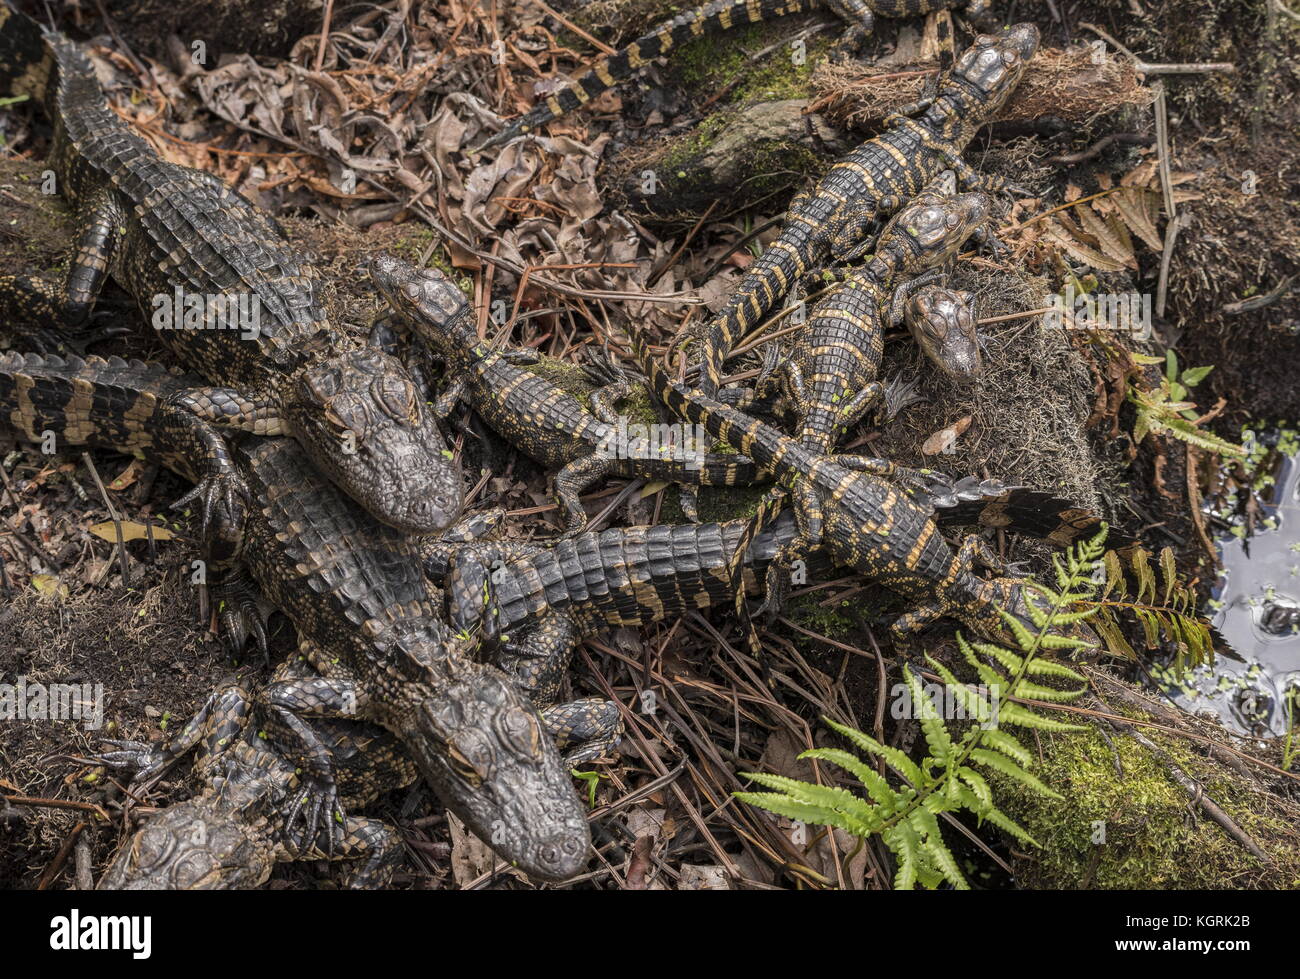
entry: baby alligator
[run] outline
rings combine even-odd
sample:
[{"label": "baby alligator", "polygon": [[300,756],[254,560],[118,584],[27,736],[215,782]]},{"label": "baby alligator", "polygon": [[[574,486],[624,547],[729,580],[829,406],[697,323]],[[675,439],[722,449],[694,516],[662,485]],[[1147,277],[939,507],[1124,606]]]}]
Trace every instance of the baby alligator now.
[{"label": "baby alligator", "polygon": [[[735,601],[731,574],[732,556],[750,531],[748,519],[719,523],[618,528],[584,534],[543,546],[521,540],[428,545],[425,566],[430,578],[443,584],[449,622],[456,628],[478,635],[497,650],[497,663],[521,681],[536,704],[557,701],[572,653],[579,640],[614,627],[638,628]],[[1050,494],[991,481],[963,480],[934,502],[933,520],[940,526],[982,525],[1027,534],[1064,546],[1096,533],[1101,521],[1096,514]],[[594,699],[565,705],[561,735],[579,744],[575,757],[596,757],[614,748],[622,732],[621,716],[613,704]],[[750,542],[742,557],[743,583],[751,592],[780,552],[798,536],[792,515],[785,513]],[[809,553],[804,571],[809,581],[832,565],[828,555],[820,548]]]},{"label": "baby alligator", "polygon": [[[877,378],[884,348],[884,327],[902,323],[906,298],[936,277],[935,273],[989,217],[989,198],[977,192],[948,197],[936,191],[925,191],[894,217],[880,237],[875,255],[867,263],[852,269],[826,273],[837,278],[829,293],[817,302],[788,356],[759,389],[759,393],[774,380],[782,384],[785,399],[800,417],[796,436],[805,448],[814,453],[830,453],[840,439],[884,394],[884,386]],[[922,349],[942,363],[947,350],[923,342]]]},{"label": "baby alligator", "polygon": [[320,301],[320,273],[293,250],[276,222],[211,174],[164,161],[108,107],[87,55],[65,37],[50,33],[9,6],[0,3],[0,91],[42,100],[55,130],[50,162],[60,190],[78,215],[79,236],[62,291],[23,277],[0,277],[0,309],[15,321],[37,325],[45,338],[83,331],[106,277],[112,276],[134,299],[165,347],[207,380],[173,399],[207,423],[262,435],[289,434],[305,448],[314,465],[381,520],[409,532],[433,532],[451,524],[460,511],[461,477],[403,366],[397,360],[365,347],[328,320]]},{"label": "baby alligator", "polygon": [[[386,887],[402,855],[401,839],[392,827],[378,820],[348,815],[341,829],[342,840],[291,840],[283,807],[301,788],[301,777],[295,765],[257,731],[254,699],[245,685],[233,678],[219,684],[196,715],[171,739],[159,746],[127,741],[106,741],[110,749],[97,759],[103,764],[136,771],[136,783],[144,782],[191,750],[197,750],[194,765],[203,786],[196,796],[157,812],[121,847],[99,883],[99,889],[146,890],[256,889],[267,880],[277,862],[326,859],[355,861],[345,885],[357,889]],[[384,793],[413,783],[418,772],[393,735],[370,724],[325,720],[314,725],[328,746],[339,781],[340,795],[349,809],[365,805]]]},{"label": "baby alligator", "polygon": [[[236,540],[210,538],[204,541],[210,573],[222,576],[224,593],[242,618],[256,619],[257,605],[232,574],[236,565],[247,567],[262,593],[294,623],[300,642],[299,655],[321,675],[272,681],[265,694],[268,729],[303,774],[299,791],[290,803],[289,824],[305,814],[310,839],[322,814],[335,833],[344,825],[328,745],[303,718],[341,717],[373,721],[396,735],[440,800],[504,858],[530,874],[550,880],[572,876],[585,862],[590,837],[578,799],[556,749],[531,705],[501,670],[473,662],[471,651],[435,614],[415,539],[373,519],[317,474],[293,439],[269,438],[234,445],[230,458],[249,488],[243,535]],[[156,431],[155,414],[171,410],[166,391],[187,381],[161,368],[135,362],[10,355],[0,358],[0,377],[13,377],[0,388],[0,414],[33,441],[50,431],[65,444],[150,453],[151,446],[133,433]],[[186,477],[207,465],[205,458],[182,458],[176,470]],[[86,411],[86,404],[107,404],[112,399],[119,411],[102,415]],[[95,387],[107,372],[112,378],[111,393]],[[156,461],[171,466],[177,457],[162,454]],[[144,396],[128,401],[132,384]]]},{"label": "baby alligator", "polygon": [[982,125],[991,120],[1016,87],[1038,46],[1039,34],[1034,24],[1024,23],[1002,29],[996,36],[980,35],[941,79],[937,94],[887,116],[888,129],[838,161],[812,191],[795,197],[780,235],[749,268],[723,309],[706,325],[702,339],[700,391],[713,398],[720,386],[724,359],[739,339],[767,316],[796,281],[831,258],[841,262],[850,261],[870,246],[867,231],[878,216],[899,209],[945,168],[952,168],[965,186],[996,192],[1010,186],[1000,179],[978,174],[959,156]]},{"label": "baby alligator", "polygon": [[[949,491],[937,474],[926,470],[907,470],[882,459],[852,455],[824,455],[810,451],[769,426],[719,402],[691,393],[671,379],[646,352],[638,333],[633,333],[633,347],[656,395],[674,412],[695,422],[773,472],[778,485],[792,495],[799,534],[783,546],[767,572],[764,608],[772,618],[780,612],[789,586],[789,570],[795,560],[807,560],[813,548],[822,547],[836,564],[849,566],[912,601],[915,606],[892,624],[891,633],[900,645],[936,619],[950,615],[981,637],[1007,642],[1003,611],[1032,627],[1025,592],[1028,580],[1001,575],[987,580],[975,574],[977,563],[1001,573],[1001,564],[981,537],[969,535],[955,553],[943,539],[933,518],[931,505],[918,490],[937,488],[941,497]],[[751,523],[761,527],[775,502],[769,497]]]},{"label": "baby alligator", "polygon": [[519,136],[535,132],[540,126],[581,106],[657,58],[695,38],[826,7],[850,25],[841,46],[846,50],[859,50],[873,29],[875,16],[905,18],[965,5],[971,17],[984,13],[985,0],[716,0],[678,15],[578,77],[572,85],[547,98],[543,103],[480,145],[474,152],[506,143]]},{"label": "baby alligator", "polygon": [[[553,479],[567,534],[580,532],[588,520],[579,495],[594,482],[609,476],[634,477],[710,486],[750,485],[760,478],[751,464],[732,455],[710,455],[684,437],[676,443],[655,447],[637,444],[633,429],[621,423],[613,404],[627,392],[630,382],[617,370],[598,362],[589,366],[590,375],[606,384],[591,395],[592,411],[548,379],[515,365],[534,356],[528,350],[494,350],[478,337],[473,312],[463,293],[438,269],[419,269],[395,257],[378,256],[371,262],[371,277],[403,324],[414,332],[417,343],[446,364],[446,376],[452,379],[435,401],[434,412],[444,418],[462,397],[505,439],[547,467],[559,470]],[[690,501],[685,502],[689,517],[694,518]]]}]

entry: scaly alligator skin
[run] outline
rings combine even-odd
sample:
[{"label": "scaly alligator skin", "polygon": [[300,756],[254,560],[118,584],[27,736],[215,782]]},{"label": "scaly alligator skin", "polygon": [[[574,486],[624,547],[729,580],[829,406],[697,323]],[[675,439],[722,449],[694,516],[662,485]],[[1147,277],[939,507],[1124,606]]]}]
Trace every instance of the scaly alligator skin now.
[{"label": "scaly alligator skin", "polygon": [[[42,99],[55,131],[50,161],[60,191],[78,214],[80,230],[67,279],[62,291],[19,276],[0,277],[0,307],[16,321],[38,324],[45,338],[83,331],[102,286],[109,275],[131,294],[165,346],[206,381],[230,387],[197,387],[174,398],[208,423],[263,435],[288,434],[301,443],[317,467],[381,520],[409,532],[429,533],[448,526],[459,514],[462,490],[459,470],[400,362],[354,341],[345,331],[328,323],[320,298],[320,273],[293,250],[277,223],[213,175],[166,162],[108,108],[87,55],[66,38],[49,32],[6,5],[0,5],[0,91]],[[206,319],[197,306],[176,310],[175,328],[168,328],[159,311],[176,298],[196,304],[205,296]]]},{"label": "scaly alligator skin", "polygon": [[965,380],[981,376],[983,368],[974,297],[970,293],[941,286],[928,286],[913,292],[904,305],[904,321],[910,333],[930,362],[951,378]]},{"label": "scaly alligator skin", "polygon": [[[789,585],[789,570],[795,560],[807,560],[813,548],[822,547],[836,564],[849,566],[913,602],[915,606],[892,624],[891,633],[899,644],[907,647],[909,638],[940,617],[951,616],[980,636],[1005,643],[1009,638],[1000,613],[1007,612],[1031,626],[1025,595],[1027,580],[1000,575],[986,580],[975,574],[977,564],[999,573],[1001,564],[981,537],[970,535],[954,553],[939,532],[928,500],[903,489],[901,484],[949,492],[935,472],[905,469],[880,458],[813,453],[764,423],[676,384],[650,357],[638,333],[633,333],[633,347],[656,395],[673,411],[696,423],[774,473],[778,486],[792,495],[799,535],[784,546],[767,571],[764,608],[770,617],[780,613]],[[763,525],[780,501],[770,493],[751,522],[751,534]]]},{"label": "scaly alligator skin", "polygon": [[189,411],[175,404],[175,395],[189,389],[191,380],[174,370],[118,358],[78,358],[7,353],[0,356],[0,417],[31,441],[42,442],[47,431],[54,433],[56,450],[60,439],[71,445],[91,444],[159,462],[198,485],[174,505],[183,507],[190,499],[201,496],[204,525],[215,539],[237,542],[245,519],[247,489],[224,440]]},{"label": "scaly alligator skin", "polygon": [[679,15],[579,76],[572,85],[547,98],[543,103],[477,147],[474,152],[506,143],[520,136],[535,132],[539,127],[583,105],[655,59],[696,38],[715,35],[736,28],[819,9],[829,9],[849,25],[841,46],[852,51],[860,48],[873,29],[875,16],[902,18],[924,15],[936,11],[964,6],[972,18],[985,12],[986,0],[717,0]]},{"label": "scaly alligator skin", "polygon": [[[423,573],[417,540],[373,519],[317,473],[294,440],[270,437],[235,446],[230,456],[248,488],[248,507],[239,538],[205,540],[210,570],[226,578],[227,592],[243,617],[257,618],[255,603],[229,582],[236,566],[245,566],[265,597],[296,625],[302,658],[321,676],[272,682],[265,693],[268,726],[303,773],[302,787],[290,805],[289,824],[305,813],[311,839],[322,813],[333,831],[343,826],[328,746],[304,718],[335,717],[373,721],[397,735],[440,800],[504,858],[529,873],[548,880],[573,876],[585,862],[590,836],[567,771],[533,708],[503,672],[470,659],[471,649],[437,617]],[[49,430],[64,444],[119,449],[126,445],[149,458],[150,444],[130,433],[155,431],[158,413],[172,407],[156,394],[178,379],[164,368],[136,363],[13,355],[0,359],[0,378],[13,372],[0,413],[36,441]],[[176,471],[190,476],[208,463],[202,457],[180,461]],[[132,402],[116,401],[135,379],[143,393]],[[113,388],[103,395],[94,386],[108,370]],[[117,405],[102,415],[86,405]],[[171,465],[177,457],[163,452],[156,461]]]},{"label": "scaly alligator skin", "polygon": [[[734,601],[731,567],[736,549],[750,531],[748,519],[717,523],[620,528],[584,534],[546,546],[520,540],[427,545],[425,566],[430,578],[443,584],[449,622],[453,627],[479,636],[497,651],[497,663],[520,680],[535,703],[557,702],[573,650],[579,640],[608,629],[645,626]],[[1102,519],[1092,511],[1041,491],[968,478],[933,500],[933,520],[940,526],[982,525],[1027,534],[1064,547],[1096,533]],[[622,733],[621,716],[613,704],[595,699],[566,704],[563,735],[583,745],[583,755],[595,757],[613,748]],[[750,542],[741,560],[745,586],[750,592],[798,532],[791,514],[786,513]],[[804,571],[809,581],[831,566],[829,554],[818,548],[809,553]],[[1128,539],[1111,533],[1110,544],[1120,546]]]},{"label": "scaly alligator skin", "polygon": [[937,94],[887,116],[888,129],[836,163],[810,193],[795,196],[781,234],[748,269],[727,303],[705,327],[701,342],[699,390],[713,398],[721,385],[723,364],[729,352],[745,333],[758,325],[798,280],[830,258],[850,262],[869,247],[868,230],[877,217],[896,210],[925,187],[942,169],[951,168],[966,187],[993,192],[1009,187],[1003,180],[978,174],[959,156],[980,128],[994,116],[1014,90],[1038,46],[1039,32],[1032,23],[1003,28],[999,35],[980,35],[941,80]]},{"label": "scaly alligator skin", "polygon": [[[928,189],[894,217],[882,233],[875,255],[863,265],[834,273],[839,282],[815,305],[786,359],[759,390],[776,381],[799,419],[796,437],[811,453],[829,454],[841,439],[884,395],[885,387],[877,378],[884,349],[884,329],[901,324],[906,297],[935,278],[934,271],[950,260],[969,236],[986,222],[991,208],[988,198],[979,192],[949,196]],[[921,348],[932,357],[945,357],[946,349],[923,343]]]},{"label": "scaly alligator skin", "polygon": [[[330,839],[291,840],[283,809],[301,788],[301,778],[294,764],[256,731],[255,701],[248,687],[232,677],[218,686],[198,712],[173,738],[159,746],[127,741],[105,741],[111,749],[96,759],[106,765],[136,771],[136,783],[144,782],[193,749],[196,753],[194,766],[203,786],[196,796],[157,812],[120,848],[97,886],[105,890],[212,890],[253,889],[266,882],[277,863],[304,860],[355,861],[345,885],[356,889],[385,888],[402,856],[401,839],[392,827],[376,819],[347,816],[337,846]],[[325,721],[315,725],[330,751],[344,804],[350,809],[366,805],[385,792],[410,785],[419,774],[395,737],[380,728],[364,723]]]},{"label": "scaly alligator skin", "polygon": [[444,418],[462,397],[507,441],[556,473],[554,483],[567,534],[579,533],[588,522],[579,497],[585,489],[604,477],[642,478],[708,486],[750,485],[761,478],[752,464],[735,456],[706,454],[699,445],[684,452],[667,445],[660,456],[646,459],[631,437],[624,439],[619,433],[630,432],[613,405],[631,386],[618,370],[598,362],[588,365],[589,374],[605,385],[591,395],[592,411],[554,383],[515,364],[532,354],[520,349],[494,350],[478,337],[473,312],[463,293],[440,270],[420,269],[392,256],[377,256],[369,268],[374,282],[415,339],[446,365],[445,376],[455,379],[439,394],[433,412]]}]

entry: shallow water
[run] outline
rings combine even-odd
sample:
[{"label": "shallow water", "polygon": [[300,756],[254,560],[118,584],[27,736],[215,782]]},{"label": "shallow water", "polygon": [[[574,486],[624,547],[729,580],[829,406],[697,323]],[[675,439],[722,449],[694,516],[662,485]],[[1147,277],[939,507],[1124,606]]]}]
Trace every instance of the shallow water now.
[{"label": "shallow water", "polygon": [[1293,704],[1300,704],[1300,454],[1294,444],[1294,433],[1281,433],[1268,439],[1290,454],[1282,454],[1271,479],[1256,483],[1260,511],[1255,532],[1247,537],[1241,522],[1216,538],[1223,569],[1205,613],[1244,662],[1219,655],[1213,664],[1192,669],[1180,677],[1167,665],[1151,671],[1168,697],[1185,710],[1215,714],[1227,728],[1247,737],[1272,738],[1285,736],[1292,725]]}]

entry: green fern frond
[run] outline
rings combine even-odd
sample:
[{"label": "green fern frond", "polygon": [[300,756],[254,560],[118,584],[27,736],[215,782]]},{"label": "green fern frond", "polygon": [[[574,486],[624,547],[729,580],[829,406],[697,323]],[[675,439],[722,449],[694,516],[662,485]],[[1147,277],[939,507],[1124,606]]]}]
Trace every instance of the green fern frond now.
[{"label": "green fern frond", "polygon": [[[949,667],[926,657],[952,700],[971,721],[957,737],[945,722],[914,671],[905,665],[902,675],[928,750],[920,762],[860,731],[824,717],[825,723],[863,754],[882,760],[899,787],[860,757],[837,748],[814,748],[799,757],[829,762],[856,777],[867,796],[772,774],[745,774],[775,792],[736,792],[740,800],[785,817],[840,828],[860,836],[878,834],[896,860],[895,887],[968,886],[944,840],[938,815],[964,809],[1028,845],[1037,845],[1033,838],[995,805],[993,789],[981,768],[1007,776],[1048,799],[1061,797],[1029,771],[1034,755],[1005,729],[1009,727],[1067,733],[1086,729],[1048,716],[1017,701],[1064,704],[1086,691],[1085,679],[1067,665],[1041,655],[1056,650],[1074,650],[1091,644],[1062,634],[1097,613],[1096,588],[1110,575],[1111,561],[1104,549],[1104,528],[1096,537],[1076,545],[1056,566],[1058,588],[1026,587],[1027,620],[1005,613],[1003,619],[1019,651],[988,642],[969,642],[958,633],[959,652],[978,678],[979,687],[963,682]],[[1142,590],[1157,594],[1152,580]],[[1081,602],[1092,607],[1070,608]]]}]

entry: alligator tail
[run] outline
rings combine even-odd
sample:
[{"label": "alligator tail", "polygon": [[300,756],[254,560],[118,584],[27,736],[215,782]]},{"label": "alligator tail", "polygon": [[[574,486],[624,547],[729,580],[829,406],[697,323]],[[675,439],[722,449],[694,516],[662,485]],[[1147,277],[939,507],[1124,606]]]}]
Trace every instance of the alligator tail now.
[{"label": "alligator tail", "polygon": [[639,461],[637,465],[637,473],[647,478],[688,485],[723,487],[750,486],[764,479],[764,475],[754,463],[738,455],[715,453],[709,453],[691,458],[650,459]]},{"label": "alligator tail", "polygon": [[[934,500],[935,520],[940,526],[971,525],[1002,529],[1045,541],[1064,548],[1095,535],[1105,521],[1096,511],[1050,493],[1019,486],[1008,486],[992,480],[977,483],[972,477],[955,483],[952,493]],[[1137,539],[1112,526],[1108,526],[1106,546],[1125,557],[1137,544]]]},{"label": "alligator tail", "polygon": [[504,144],[520,136],[536,132],[541,126],[584,105],[619,82],[628,79],[643,66],[673,49],[698,37],[716,35],[735,28],[806,11],[821,5],[820,0],[716,0],[681,14],[608,57],[576,79],[573,84],[551,96],[531,111],[479,145],[474,152]]}]

